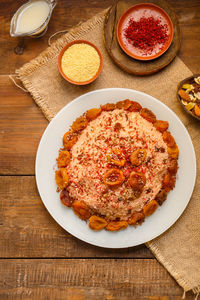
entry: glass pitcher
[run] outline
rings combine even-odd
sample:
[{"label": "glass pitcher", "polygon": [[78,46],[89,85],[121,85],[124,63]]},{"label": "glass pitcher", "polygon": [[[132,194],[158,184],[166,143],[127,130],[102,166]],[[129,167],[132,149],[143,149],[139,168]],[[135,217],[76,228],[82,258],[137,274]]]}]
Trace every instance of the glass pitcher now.
[{"label": "glass pitcher", "polygon": [[[44,35],[47,30],[49,21],[53,10],[56,5],[57,4],[55,0],[29,0],[19,8],[13,16],[11,20],[10,27],[10,35],[13,37],[20,37],[24,36],[37,37]],[[34,13],[37,17],[38,18],[34,18]],[[41,20],[40,25],[38,22]],[[35,29],[34,27],[35,24]]]}]

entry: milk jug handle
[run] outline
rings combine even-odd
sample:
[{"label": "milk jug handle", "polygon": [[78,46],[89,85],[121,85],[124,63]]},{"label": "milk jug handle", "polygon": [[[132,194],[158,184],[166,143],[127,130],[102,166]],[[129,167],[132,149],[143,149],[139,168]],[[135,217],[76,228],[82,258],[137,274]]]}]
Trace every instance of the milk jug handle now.
[{"label": "milk jug handle", "polygon": [[52,9],[56,6],[57,2],[54,0],[48,0],[52,7]]}]

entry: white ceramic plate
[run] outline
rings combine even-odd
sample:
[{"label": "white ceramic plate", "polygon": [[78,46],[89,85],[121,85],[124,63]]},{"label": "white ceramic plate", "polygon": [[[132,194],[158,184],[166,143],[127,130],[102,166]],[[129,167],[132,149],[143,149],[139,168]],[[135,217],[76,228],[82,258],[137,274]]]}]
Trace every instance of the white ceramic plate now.
[{"label": "white ceramic plate", "polygon": [[[36,179],[38,188],[42,201],[51,215],[63,228],[76,237],[88,243],[98,246],[110,248],[122,248],[134,246],[144,243],[158,236],[171,227],[183,212],[189,201],[195,184],[196,174],[196,159],[194,149],[189,135],[186,129],[175,113],[162,103],[156,99],[144,93],[130,89],[116,88],[98,90],[82,95],[67,105],[55,116],[46,129],[42,137],[38,148],[36,160]],[[87,110],[93,107],[98,107],[102,104],[110,102],[116,102],[127,98],[137,101],[143,106],[148,108],[154,112],[158,119],[169,121],[170,126],[169,129],[174,136],[180,150],[179,165],[175,189],[169,193],[166,201],[152,216],[148,217],[142,225],[135,228],[131,226],[124,230],[117,232],[111,232],[104,230],[97,232],[91,230],[85,222],[81,220],[74,214],[72,209],[68,208],[61,204],[59,197],[59,193],[56,192],[55,173],[55,167],[59,149],[62,145],[62,137],[75,119]]]}]

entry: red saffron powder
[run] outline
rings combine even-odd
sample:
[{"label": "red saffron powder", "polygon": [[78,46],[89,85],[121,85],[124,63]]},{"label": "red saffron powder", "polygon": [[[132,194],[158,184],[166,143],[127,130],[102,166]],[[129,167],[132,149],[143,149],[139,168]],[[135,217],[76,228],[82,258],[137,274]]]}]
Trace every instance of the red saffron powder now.
[{"label": "red saffron powder", "polygon": [[128,27],[124,30],[125,36],[130,44],[131,44],[135,47],[140,49],[147,54],[151,54],[155,47],[159,45],[159,49],[163,49],[162,48],[168,39],[169,37],[168,32],[168,28],[167,24],[162,25],[160,20],[153,17],[147,17],[149,18],[142,17],[139,21],[135,21],[131,18],[129,21]]}]

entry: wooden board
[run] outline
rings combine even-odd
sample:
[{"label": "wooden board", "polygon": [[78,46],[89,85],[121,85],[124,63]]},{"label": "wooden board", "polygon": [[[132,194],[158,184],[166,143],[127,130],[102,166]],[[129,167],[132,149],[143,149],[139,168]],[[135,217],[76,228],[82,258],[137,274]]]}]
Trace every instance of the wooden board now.
[{"label": "wooden board", "polygon": [[[23,40],[16,38],[12,38],[9,33],[9,27],[12,16],[18,7],[24,3],[24,0],[20,0],[16,1],[12,0],[0,0],[0,19],[1,23],[0,32],[0,59],[2,63],[0,70],[0,75],[10,74],[14,73],[15,69],[21,67],[22,65],[38,55],[48,46],[48,38],[54,33],[65,29],[69,29],[81,22],[85,21],[109,6],[113,5],[114,0],[67,0],[58,0],[49,24],[47,33],[42,37],[38,39],[27,38]],[[191,0],[193,1],[183,0],[179,1],[175,0],[168,0],[168,2],[174,9],[177,15],[181,29],[181,47],[179,52],[179,56],[194,73],[199,73],[200,58],[199,51],[200,44],[199,33],[200,27],[199,20],[200,16],[199,7],[199,0]],[[22,46],[22,53],[18,53],[14,50],[20,43]],[[59,34],[52,39],[52,42],[61,36]]]},{"label": "wooden board", "polygon": [[[0,97],[0,175],[35,175],[35,158],[38,145],[41,137],[48,123],[43,114],[42,114],[29,94],[25,93],[15,86],[7,76],[0,75],[0,88],[1,92]],[[184,123],[189,123],[190,127],[195,121],[191,116],[188,120],[188,116],[184,113],[182,113],[182,106],[176,108],[176,104],[170,106],[181,118]]]},{"label": "wooden board", "polygon": [[[5,63],[1,64],[0,74],[13,74],[15,70],[19,68],[24,64],[38,55],[48,47],[48,38],[57,31],[68,30],[77,25],[78,23],[86,21],[93,16],[112,4],[113,0],[64,0],[56,0],[57,4],[54,10],[48,26],[48,29],[45,35],[38,39],[26,37],[27,38],[15,38],[11,37],[9,32],[10,28],[10,20],[15,12],[26,0],[0,0],[0,20],[1,24],[0,31],[0,60]],[[61,36],[58,34],[56,37],[52,38],[52,42]]]},{"label": "wooden board", "polygon": [[0,99],[0,174],[34,174],[35,164],[35,157],[38,145],[43,132],[48,124],[48,122],[35,104],[29,93],[24,92],[15,86],[8,76],[0,76],[0,88],[1,92]]},{"label": "wooden board", "polygon": [[[148,75],[157,72],[169,64],[173,60],[177,53],[180,47],[180,31],[177,18],[173,10],[166,1],[162,0],[143,1],[143,0],[120,0],[115,4],[113,5],[107,14],[104,25],[104,39],[106,48],[109,54],[113,60],[120,68],[129,73],[137,75]],[[118,43],[116,30],[118,21],[123,13],[132,6],[138,3],[142,3],[143,2],[150,2],[155,4],[159,6],[165,10],[171,18],[174,28],[174,35],[172,43],[168,50],[164,54],[158,58],[150,61],[140,61],[132,58],[125,53],[121,48]]]},{"label": "wooden board", "polygon": [[[0,78],[0,159],[0,182],[0,300],[122,300],[182,300],[183,291],[164,268],[156,260],[150,252],[144,245],[128,249],[114,250],[95,247],[82,242],[68,234],[54,221],[45,208],[38,194],[35,182],[34,171],[35,156],[38,144],[44,130],[48,123],[28,93],[18,90],[7,76],[46,48],[49,36],[57,31],[72,27],[80,22],[86,20],[112,4],[114,0],[59,0],[51,19],[47,33],[41,39],[25,39],[21,55],[13,51],[20,41],[9,36],[9,25],[12,14],[25,0],[0,0],[0,19],[1,23],[0,32],[0,57],[1,61]],[[200,41],[199,37],[200,25],[200,0],[168,0],[178,15],[182,32],[182,41],[179,56],[194,73],[199,73],[200,57]],[[180,114],[181,106],[178,113],[185,122],[188,118],[188,128],[193,139],[198,133],[193,127],[194,119],[190,120],[185,114]],[[186,300],[194,300],[194,294],[186,292]],[[194,146],[199,150],[197,160],[200,161],[200,151],[197,138]]]},{"label": "wooden board", "polygon": [[[44,260],[40,259],[25,259],[22,261],[12,259],[0,261],[0,270],[3,270],[0,274],[0,299],[3,300],[59,300],[63,299],[68,300],[160,300],[181,300],[182,290],[168,274],[166,270],[154,260],[134,259],[121,259],[117,263],[115,259],[95,259],[91,260],[83,259],[48,259]],[[187,300],[195,299],[193,294],[187,293]]]},{"label": "wooden board", "polygon": [[126,249],[106,249],[89,245],[72,236],[59,226],[47,211],[42,202],[38,193],[34,176],[0,176],[0,208],[1,212],[0,217],[0,257],[55,257],[111,257],[154,258],[150,251],[145,245],[142,245]]}]

